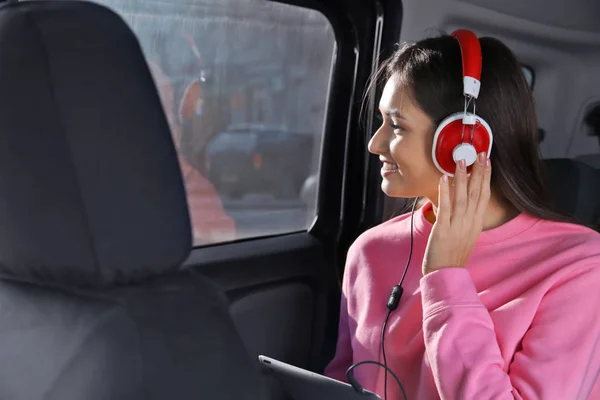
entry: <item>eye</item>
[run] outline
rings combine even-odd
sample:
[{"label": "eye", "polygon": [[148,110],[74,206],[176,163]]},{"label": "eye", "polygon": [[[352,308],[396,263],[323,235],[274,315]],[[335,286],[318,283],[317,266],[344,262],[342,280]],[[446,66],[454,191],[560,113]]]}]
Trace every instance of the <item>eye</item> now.
[{"label": "eye", "polygon": [[389,125],[394,131],[403,131],[403,128],[400,126],[392,122],[390,122]]}]

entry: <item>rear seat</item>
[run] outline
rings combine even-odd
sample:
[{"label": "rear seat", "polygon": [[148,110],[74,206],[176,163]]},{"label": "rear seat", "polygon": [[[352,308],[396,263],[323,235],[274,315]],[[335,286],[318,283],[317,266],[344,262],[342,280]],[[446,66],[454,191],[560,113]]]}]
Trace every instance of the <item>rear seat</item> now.
[{"label": "rear seat", "polygon": [[[600,104],[597,104],[589,110],[584,119],[584,123],[588,128],[588,135],[597,137],[600,146]],[[577,159],[597,169],[600,169],[600,151],[595,152],[590,154],[581,155],[577,157]]]},{"label": "rear seat", "polygon": [[577,157],[577,161],[578,160],[596,169],[600,169],[600,154],[585,154],[587,155],[582,155]]},{"label": "rear seat", "polygon": [[599,230],[600,226],[600,171],[579,160],[571,159],[555,158],[557,159],[545,159],[544,161],[546,168],[546,184],[553,200],[558,208],[574,218],[579,222]]}]

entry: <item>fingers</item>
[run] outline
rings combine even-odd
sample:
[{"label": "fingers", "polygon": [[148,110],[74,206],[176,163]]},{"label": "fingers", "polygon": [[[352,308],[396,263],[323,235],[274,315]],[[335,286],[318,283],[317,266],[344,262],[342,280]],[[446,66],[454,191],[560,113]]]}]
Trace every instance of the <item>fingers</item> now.
[{"label": "fingers", "polygon": [[441,178],[439,183],[438,194],[438,207],[436,219],[439,223],[443,224],[447,224],[450,222],[450,218],[452,210],[452,206],[450,198],[450,186],[448,180],[448,176],[444,174]]},{"label": "fingers", "polygon": [[472,168],[468,184],[468,197],[467,212],[471,214],[475,214],[479,206],[479,201],[482,194],[484,176],[486,168],[485,167],[487,158],[486,153],[478,153],[477,159]]},{"label": "fingers", "polygon": [[454,191],[454,205],[452,211],[452,219],[458,219],[462,218],[466,214],[468,201],[467,184],[467,177],[466,164],[464,160],[460,160],[457,164],[454,179],[455,186]]},{"label": "fingers", "polygon": [[465,215],[469,215],[478,220],[482,220],[490,198],[490,184],[492,172],[490,161],[487,157],[486,153],[479,153],[471,171],[471,175],[468,179],[468,183],[461,187],[461,191],[466,192],[466,206]]},{"label": "fingers", "polygon": [[478,203],[476,213],[482,220],[483,216],[487,209],[491,195],[491,160],[486,157],[481,169],[483,169],[483,173],[481,185],[481,189]]}]

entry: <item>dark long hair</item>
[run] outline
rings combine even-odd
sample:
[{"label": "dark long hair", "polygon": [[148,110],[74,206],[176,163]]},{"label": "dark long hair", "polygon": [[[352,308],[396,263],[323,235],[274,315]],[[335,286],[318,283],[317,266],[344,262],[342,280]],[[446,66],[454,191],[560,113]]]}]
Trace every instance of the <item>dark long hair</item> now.
[{"label": "dark long hair", "polygon": [[[539,150],[538,127],[533,95],[516,58],[509,48],[496,38],[480,38],[482,54],[481,90],[477,102],[477,113],[489,123],[494,136],[494,143],[491,156],[492,168],[491,189],[498,200],[534,217],[563,222],[571,222],[570,218],[558,211],[549,198],[544,184],[542,163]],[[448,34],[400,46],[372,78],[369,91],[383,79],[388,79],[395,74],[410,89],[418,106],[431,118],[436,125],[449,115],[464,110],[461,51],[457,40]]]}]

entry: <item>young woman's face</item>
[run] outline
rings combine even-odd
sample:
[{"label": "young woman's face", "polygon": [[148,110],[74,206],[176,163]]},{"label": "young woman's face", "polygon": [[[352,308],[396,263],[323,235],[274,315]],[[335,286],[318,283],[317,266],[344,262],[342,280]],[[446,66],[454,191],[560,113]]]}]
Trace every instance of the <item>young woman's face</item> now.
[{"label": "young woman's face", "polygon": [[434,165],[431,153],[435,128],[432,120],[418,107],[413,99],[409,90],[402,86],[396,76],[392,76],[386,83],[379,106],[383,120],[382,124],[369,142],[368,148],[371,153],[378,155],[383,164],[381,172],[383,179],[381,187],[384,193],[391,197],[399,197],[408,198],[420,196],[424,196],[432,200],[437,200],[437,190],[441,174]]}]

